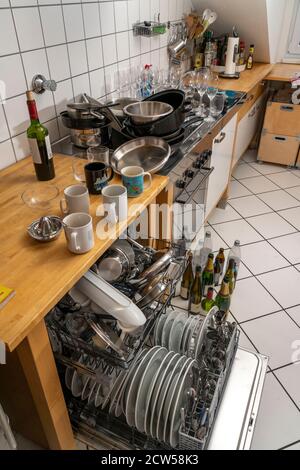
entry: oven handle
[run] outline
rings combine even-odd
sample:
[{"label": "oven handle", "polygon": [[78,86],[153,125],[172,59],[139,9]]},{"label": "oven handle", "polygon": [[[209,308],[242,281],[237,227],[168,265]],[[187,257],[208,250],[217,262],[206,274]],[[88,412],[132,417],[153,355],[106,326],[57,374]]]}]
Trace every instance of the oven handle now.
[{"label": "oven handle", "polygon": [[[215,167],[213,167],[209,169],[207,168],[201,168],[204,170],[209,170],[208,172],[203,178],[196,189],[195,190],[193,194],[197,191],[200,186],[208,179],[215,169]],[[180,197],[179,195],[175,202],[179,204],[185,205],[189,203],[189,202],[192,198],[192,194],[191,196],[186,202],[180,201]]]}]

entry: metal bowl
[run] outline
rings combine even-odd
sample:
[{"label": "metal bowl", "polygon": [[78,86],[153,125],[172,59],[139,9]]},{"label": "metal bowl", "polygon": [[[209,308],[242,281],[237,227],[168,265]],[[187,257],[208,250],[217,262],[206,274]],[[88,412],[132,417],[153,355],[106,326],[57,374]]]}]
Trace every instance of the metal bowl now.
[{"label": "metal bowl", "polygon": [[164,167],[168,160],[171,154],[171,149],[167,142],[162,139],[155,137],[144,137],[142,138],[132,140],[120,146],[114,153],[112,157],[111,164],[112,168],[117,174],[121,174],[122,169],[129,166],[138,166],[143,168],[145,172],[148,172],[154,174]]},{"label": "metal bowl", "polygon": [[156,101],[145,101],[143,102],[139,102],[127,105],[123,110],[124,114],[130,117],[132,123],[137,124],[141,124],[150,123],[156,121],[169,115],[175,110],[170,104]]}]

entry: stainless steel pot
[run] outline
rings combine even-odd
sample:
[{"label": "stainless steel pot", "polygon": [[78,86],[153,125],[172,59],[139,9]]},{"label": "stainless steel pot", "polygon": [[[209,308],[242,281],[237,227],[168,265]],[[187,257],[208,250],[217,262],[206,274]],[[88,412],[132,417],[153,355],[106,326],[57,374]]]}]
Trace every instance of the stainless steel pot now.
[{"label": "stainless steel pot", "polygon": [[174,111],[173,107],[169,104],[157,101],[144,101],[127,105],[123,110],[125,115],[129,117],[133,124],[145,124],[154,122],[169,115]]},{"label": "stainless steel pot", "polygon": [[107,255],[99,261],[97,268],[98,268],[98,274],[106,281],[112,283],[117,282],[122,280],[129,274],[130,270],[130,262],[127,256],[122,250],[117,247],[113,247],[113,249],[110,249]]},{"label": "stainless steel pot", "polygon": [[63,125],[70,130],[71,139],[73,144],[81,148],[95,147],[101,145],[107,145],[109,138],[109,133],[108,129],[109,123],[106,119],[100,119],[97,117],[89,116],[91,117],[83,119],[81,118],[74,118],[69,116],[68,111],[66,111],[61,113],[61,117]]},{"label": "stainless steel pot", "polygon": [[86,149],[86,148],[93,147],[97,147],[104,144],[102,137],[102,133],[101,128],[99,129],[86,129],[84,130],[70,129],[70,132],[72,143],[78,147]]}]

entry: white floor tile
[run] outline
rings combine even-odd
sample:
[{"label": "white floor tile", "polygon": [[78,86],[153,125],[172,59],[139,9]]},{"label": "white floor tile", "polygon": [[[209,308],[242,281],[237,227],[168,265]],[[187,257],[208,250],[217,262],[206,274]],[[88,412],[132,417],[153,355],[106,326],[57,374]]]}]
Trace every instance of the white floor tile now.
[{"label": "white floor tile", "polygon": [[239,180],[242,179],[254,177],[261,175],[256,170],[249,165],[244,162],[244,164],[240,165],[237,166],[233,173],[233,177]]},{"label": "white floor tile", "polygon": [[281,173],[273,175],[269,175],[268,177],[272,182],[276,184],[280,187],[284,189],[285,188],[290,188],[296,186],[300,186],[300,179],[296,176],[293,174],[289,172],[284,172],[286,173]]},{"label": "white floor tile", "polygon": [[[286,192],[283,190],[278,190],[280,191],[275,191],[267,193],[259,194],[258,197],[264,202],[274,210],[277,211],[292,208],[300,205],[300,201],[294,198]],[[299,194],[300,196],[300,191]]]},{"label": "white floor tile", "polygon": [[240,221],[235,221],[222,224],[215,225],[214,228],[221,238],[226,242],[229,247],[233,246],[235,241],[238,240],[240,241],[242,245],[254,243],[263,239],[245,220],[238,220]]},{"label": "white floor tile", "polygon": [[243,160],[248,163],[255,162],[257,161],[257,150],[247,150],[245,154],[243,155],[242,160]]},{"label": "white floor tile", "polygon": [[226,249],[229,245],[226,244],[226,243],[211,226],[207,229],[211,232],[212,244],[212,250],[213,252],[217,252],[222,248]]},{"label": "white floor tile", "polygon": [[296,168],[298,169],[290,170],[291,172],[292,173],[299,178],[300,178],[300,167]]},{"label": "white floor tile", "polygon": [[255,196],[247,196],[249,197],[238,198],[230,201],[230,205],[240,214],[244,217],[249,217],[267,213],[272,212],[272,209],[259,199]]},{"label": "white floor tile", "polygon": [[300,264],[299,264],[295,266],[298,271],[300,271]]},{"label": "white floor tile", "polygon": [[217,208],[214,210],[208,222],[213,225],[216,224],[241,219],[241,216],[229,205],[227,205],[225,210]]},{"label": "white floor tile", "polygon": [[296,207],[296,208],[289,209],[282,211],[279,212],[279,213],[283,218],[289,222],[296,228],[299,230],[300,230],[300,207]]},{"label": "white floor tile", "polygon": [[278,304],[254,277],[248,279],[237,281],[236,288],[232,297],[230,310],[239,323],[240,323],[271,313],[278,311],[281,309]]},{"label": "white floor tile", "polygon": [[230,192],[229,190],[230,195],[229,199],[237,198],[245,196],[251,195],[250,191],[237,181],[232,181],[230,185]]},{"label": "white floor tile", "polygon": [[[277,377],[287,392],[291,397],[299,408],[300,406],[300,388],[299,384],[300,378],[300,361],[289,366],[274,372]],[[299,359],[300,359],[300,354],[298,355]]]},{"label": "white floor tile", "polygon": [[286,188],[286,192],[287,192],[292,196],[298,200],[300,201],[300,187],[298,186],[293,188],[287,189]]},{"label": "white floor tile", "polygon": [[294,234],[270,240],[271,245],[275,247],[291,264],[295,264],[300,263],[300,232]]},{"label": "white floor tile", "polygon": [[299,440],[300,416],[299,412],[284,390],[272,374],[268,374],[266,378],[261,404],[256,424],[252,445],[252,450],[277,450]]},{"label": "white floor tile", "polygon": [[[238,280],[246,279],[247,278],[252,277],[252,274],[247,268],[242,261],[239,268],[238,276]],[[228,257],[230,250],[228,249],[224,251],[225,257],[225,266],[227,266]],[[215,257],[218,253],[218,251],[217,251],[214,253]],[[220,284],[222,283],[222,279],[220,279]],[[224,272],[225,270],[227,268],[224,268]],[[225,271],[224,274],[225,276]]]},{"label": "white floor tile", "polygon": [[265,242],[260,242],[252,245],[243,246],[241,250],[242,254],[242,259],[245,264],[250,270],[254,275],[256,275],[264,273],[285,267],[289,266],[289,264],[269,243]]},{"label": "white floor tile", "polygon": [[260,173],[264,175],[274,174],[278,173],[287,172],[286,167],[281,166],[279,165],[263,163],[262,164],[258,163],[251,163],[252,168],[253,168]]},{"label": "white floor tile", "polygon": [[277,186],[265,177],[263,176],[258,176],[260,177],[250,178],[243,180],[243,185],[251,191],[252,193],[257,194],[271,191],[280,189]]},{"label": "white floor tile", "polygon": [[171,304],[175,307],[177,307],[183,310],[188,310],[188,301],[184,300],[180,297],[176,297],[172,300]]},{"label": "white floor tile", "polygon": [[[300,305],[297,306],[286,310],[286,311],[293,319],[299,326],[300,328]],[[299,376],[300,378],[300,375]]]},{"label": "white floor tile", "polygon": [[259,280],[283,308],[289,308],[300,304],[300,272],[293,267],[289,267],[280,270],[258,276]]},{"label": "white floor tile", "polygon": [[289,451],[293,451],[300,450],[300,442],[297,443],[284,449],[285,450]]},{"label": "white floor tile", "polygon": [[243,329],[260,353],[269,357],[269,365],[271,369],[275,369],[291,363],[293,351],[292,345],[295,340],[300,340],[300,329],[288,316],[284,311],[276,313],[243,324]]},{"label": "white floor tile", "polygon": [[269,214],[263,215],[255,217],[252,217],[246,220],[265,238],[268,239],[290,234],[296,231],[294,227],[293,227],[281,217],[275,213],[271,213]]},{"label": "white floor tile", "polygon": [[239,346],[239,347],[247,350],[253,352],[257,353],[257,350],[242,330],[240,328]]}]

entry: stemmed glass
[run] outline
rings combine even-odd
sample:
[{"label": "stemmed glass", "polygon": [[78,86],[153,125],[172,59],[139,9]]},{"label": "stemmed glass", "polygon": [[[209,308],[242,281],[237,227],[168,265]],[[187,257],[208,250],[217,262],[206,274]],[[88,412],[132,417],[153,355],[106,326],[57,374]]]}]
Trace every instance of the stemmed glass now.
[{"label": "stemmed glass", "polygon": [[201,68],[201,69],[197,71],[196,76],[195,83],[197,91],[200,97],[199,109],[200,110],[196,112],[196,116],[204,118],[206,117],[206,112],[204,108],[203,101],[203,97],[207,91],[208,88],[209,70],[208,68]]},{"label": "stemmed glass", "polygon": [[214,117],[212,116],[211,109],[212,101],[216,96],[218,92],[218,87],[219,79],[218,75],[212,72],[210,72],[208,80],[207,95],[209,99],[210,103],[210,109],[209,116],[204,120],[207,122],[214,122]]}]

